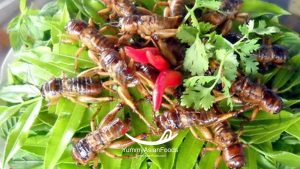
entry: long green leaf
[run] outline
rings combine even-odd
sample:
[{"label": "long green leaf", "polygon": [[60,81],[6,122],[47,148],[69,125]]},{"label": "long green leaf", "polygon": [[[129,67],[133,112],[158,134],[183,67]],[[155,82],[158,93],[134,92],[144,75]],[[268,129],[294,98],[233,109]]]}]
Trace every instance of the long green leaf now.
[{"label": "long green leaf", "polygon": [[26,105],[30,104],[37,101],[35,100],[37,99],[32,99],[21,103],[20,104],[9,107],[5,106],[0,106],[0,126],[8,119],[11,117],[20,110],[20,108]]},{"label": "long green leaf", "polygon": [[286,132],[295,137],[299,140],[300,140],[300,123],[296,123],[290,126],[290,127],[286,129]]},{"label": "long green leaf", "polygon": [[[175,139],[170,142],[166,143],[163,145],[153,146],[149,146],[141,145],[145,150],[149,150],[145,152],[146,154],[153,163],[157,166],[162,169],[170,169],[173,167],[176,155],[176,149],[178,152],[178,148],[187,134],[188,132],[186,129],[185,131],[181,131]],[[168,149],[172,152],[168,152],[164,150],[168,150]]]},{"label": "long green leaf", "polygon": [[25,150],[32,153],[37,156],[42,157],[44,156],[48,140],[48,137],[43,135],[36,135],[38,136],[29,137],[24,144],[22,148],[22,150]]},{"label": "long green leaf", "polygon": [[191,132],[189,132],[180,146],[179,151],[177,155],[176,166],[177,169],[185,168],[186,169],[192,169],[202,149],[204,142],[202,141],[197,140]]},{"label": "long green leaf", "polygon": [[[220,152],[218,151],[215,151],[211,152],[207,152],[204,154],[205,155],[201,157],[199,164],[199,168],[202,169],[202,168],[209,169],[214,169],[214,164],[216,159],[220,156]],[[212,146],[211,144],[207,144],[206,147],[210,147]]]},{"label": "long green leaf", "polygon": [[[122,159],[117,159],[109,157],[103,153],[102,153],[98,156],[100,156],[100,160],[103,166],[103,169],[108,169],[112,168],[117,169],[121,169],[122,167],[121,165]],[[111,153],[121,156],[122,154],[122,150],[110,150]]]},{"label": "long green leaf", "polygon": [[292,125],[299,121],[300,120],[300,116],[297,114],[294,115],[286,111],[282,111],[281,110],[280,115],[275,116],[274,114],[271,118],[262,119],[258,119],[252,122],[245,125],[244,128],[243,139],[244,139],[249,143],[255,143],[257,144],[269,141],[270,140],[280,136],[281,133],[283,132]]},{"label": "long green leaf", "polygon": [[12,74],[12,75],[16,77],[24,82],[38,86],[42,85],[44,82],[50,79],[55,76],[54,74],[48,71],[43,68],[36,65],[31,64],[21,61],[15,61],[15,62],[10,65],[9,64],[9,69]]},{"label": "long green leaf", "polygon": [[74,168],[79,169],[90,169],[90,167],[88,166],[79,165],[75,164],[60,164],[56,167],[59,169],[70,169]]},{"label": "long green leaf", "polygon": [[91,0],[87,1],[85,0],[81,0],[81,2],[83,6],[83,8],[87,14],[91,17],[94,22],[99,23],[103,23],[104,21],[104,19],[100,17],[99,18],[99,14],[97,12],[102,9],[106,7],[98,0]]},{"label": "long green leaf", "polygon": [[[128,166],[128,169],[140,169],[142,167],[143,163],[144,162],[146,161],[146,157],[144,156],[140,156],[139,158],[133,159],[131,161],[130,166]],[[125,160],[122,160],[122,167],[124,167],[124,169],[125,169],[124,163],[123,161]]]},{"label": "long green leaf", "polygon": [[61,98],[60,103],[66,103],[64,104],[60,104],[64,106],[64,107],[60,109],[64,111],[65,112],[59,112],[60,116],[58,118],[49,135],[49,139],[45,154],[44,168],[47,169],[51,169],[55,167],[57,163],[67,146],[70,142],[75,132],[78,128],[81,122],[81,120],[84,114],[86,109],[83,107],[78,105],[74,105],[74,103],[66,99],[62,99]]},{"label": "long green leaf", "polygon": [[24,101],[23,98],[30,98],[35,97],[39,95],[40,95],[40,91],[37,87],[30,85],[10,85],[12,86],[7,86],[0,89],[0,99],[4,100],[8,102],[15,103],[19,103]]},{"label": "long green leaf", "polygon": [[250,146],[253,148],[257,151],[270,158],[288,166],[293,167],[299,168],[300,166],[300,155],[295,154],[285,151],[274,151],[266,152],[262,150],[255,146]]},{"label": "long green leaf", "polygon": [[274,4],[262,1],[263,0],[244,0],[243,2],[242,11],[248,12],[252,14],[251,16],[254,17],[256,17],[267,14],[272,14],[280,16],[281,15],[289,15],[291,14],[287,11]]},{"label": "long green leaf", "polygon": [[15,154],[12,160],[9,161],[9,166],[14,169],[28,169],[26,168],[34,169],[41,168],[43,163],[43,159],[40,157],[34,155],[28,152],[23,150],[19,150],[18,153]]},{"label": "long green leaf", "polygon": [[277,152],[270,153],[266,156],[270,156],[268,157],[272,158],[277,161],[288,166],[293,167],[299,168],[300,166],[300,155],[297,155],[289,152],[283,151],[279,151]]},{"label": "long green leaf", "polygon": [[9,107],[3,106],[0,107],[1,112],[0,115],[0,126],[8,119],[12,116],[17,112],[19,111],[19,110],[22,106],[22,104],[20,104],[13,106]]},{"label": "long green leaf", "polygon": [[22,146],[26,140],[27,137],[29,133],[29,131],[31,127],[39,113],[42,105],[42,100],[41,98],[37,98],[34,103],[33,103],[26,108],[25,112],[21,115],[20,119],[13,130],[11,132],[8,137],[5,145],[4,152],[2,168],[4,168],[4,167],[7,163]]},{"label": "long green leaf", "polygon": [[[58,44],[54,44],[53,49],[53,59],[60,62],[69,63],[74,63],[75,56],[76,52],[78,49],[78,47],[73,45],[60,43]],[[83,51],[78,58],[78,66],[81,68],[89,68],[97,66],[90,60],[86,51]]]},{"label": "long green leaf", "polygon": [[[18,122],[18,118],[16,117],[12,117],[8,119],[1,125],[0,130],[0,136],[2,141],[4,140],[2,139],[1,138],[6,138],[8,137],[6,136],[8,136],[10,132],[14,127],[17,123]],[[0,154],[2,154],[1,152]]]},{"label": "long green leaf", "polygon": [[247,158],[245,167],[243,168],[248,169],[257,169],[257,152],[251,148],[247,148],[246,150],[245,148],[245,154]]}]

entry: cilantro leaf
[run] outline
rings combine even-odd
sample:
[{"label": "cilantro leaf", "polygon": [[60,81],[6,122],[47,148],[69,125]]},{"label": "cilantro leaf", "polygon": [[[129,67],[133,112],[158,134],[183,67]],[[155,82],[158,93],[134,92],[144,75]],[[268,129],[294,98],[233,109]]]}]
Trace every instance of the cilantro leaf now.
[{"label": "cilantro leaf", "polygon": [[223,49],[220,49],[216,51],[216,54],[217,60],[221,62],[223,60],[224,60],[223,67],[223,75],[230,81],[231,81],[235,80],[237,71],[237,68],[239,64],[236,57],[232,51],[229,51],[229,52]]},{"label": "cilantro leaf", "polygon": [[251,32],[253,32],[254,28],[254,20],[250,20],[247,24],[240,25],[239,28],[239,29],[242,34],[243,35],[247,37],[248,37]]},{"label": "cilantro leaf", "polygon": [[247,75],[253,74],[251,75],[256,74],[257,74],[258,70],[258,67],[257,67],[259,63],[258,63],[254,57],[241,57],[242,67],[243,65],[244,71]]},{"label": "cilantro leaf", "polygon": [[220,8],[221,4],[221,2],[219,1],[213,0],[207,1],[209,0],[196,0],[195,3],[196,8],[206,8],[214,10],[218,10]]},{"label": "cilantro leaf", "polygon": [[198,85],[203,85],[208,83],[216,79],[216,77],[214,76],[194,76],[190,78],[189,78],[184,81],[184,86],[188,87],[192,87]]},{"label": "cilantro leaf", "polygon": [[[213,52],[220,64],[214,76],[195,76],[185,80],[184,85],[186,89],[181,99],[181,104],[189,107],[193,106],[193,108],[198,109],[202,108],[206,110],[210,108],[215,101],[215,97],[211,94],[216,85],[222,83],[223,85],[223,90],[225,98],[230,98],[230,94],[229,90],[231,85],[230,81],[235,80],[237,71],[238,63],[236,56],[231,49],[220,49],[213,51]],[[228,100],[228,105],[232,108],[232,100]]]},{"label": "cilantro leaf", "polygon": [[257,37],[256,39],[245,40],[245,41],[239,43],[235,46],[238,51],[239,49],[242,54],[246,56],[249,55],[258,49],[261,46],[257,43],[258,41]]},{"label": "cilantro leaf", "polygon": [[209,56],[207,52],[208,52],[205,48],[205,46],[197,36],[196,39],[192,46],[191,47],[187,49],[186,54],[183,65],[184,69],[189,71],[193,74],[191,75],[202,75],[207,69],[208,71],[209,63]]},{"label": "cilantro leaf", "polygon": [[207,110],[211,108],[215,100],[215,98],[210,94],[211,90],[210,88],[200,87],[195,87],[193,88],[188,88],[183,94],[181,98],[181,104],[182,106],[193,107],[198,110],[201,108],[202,108],[205,110]]},{"label": "cilantro leaf", "polygon": [[184,22],[188,20],[188,18],[190,18],[191,16],[192,21],[192,25],[195,27],[199,26],[198,25],[198,20],[194,13],[195,10],[198,9],[203,9],[203,8],[207,9],[218,10],[220,8],[221,4],[221,2],[214,0],[196,0],[193,7],[190,9],[191,8],[186,8],[188,12],[184,19]]},{"label": "cilantro leaf", "polygon": [[208,33],[213,27],[214,29],[214,25],[211,24],[207,22],[199,22],[198,27],[198,31],[199,29],[200,35],[202,35]]},{"label": "cilantro leaf", "polygon": [[[243,35],[243,37],[237,42],[231,46],[233,50],[239,54],[241,60],[241,64],[243,68],[245,73],[249,75],[250,74],[256,74],[258,69],[257,67],[258,63],[255,59],[254,57],[251,57],[252,53],[257,50],[260,46],[257,42],[258,42],[258,38],[253,39],[249,39],[249,34],[254,32],[255,31],[254,26],[254,21],[252,20],[247,24],[241,25],[239,28],[239,29]],[[261,23],[261,27],[264,26],[264,23]]]},{"label": "cilantro leaf", "polygon": [[187,8],[188,13],[191,18],[191,25],[196,28],[198,28],[199,23],[197,18],[194,13],[194,9],[193,8],[191,9]]},{"label": "cilantro leaf", "polygon": [[233,100],[232,100],[230,91],[231,83],[229,80],[224,77],[222,77],[221,80],[224,85],[223,89],[222,89],[224,97],[228,98],[227,99],[227,104],[232,110],[233,106]]},{"label": "cilantro leaf", "polygon": [[275,33],[279,33],[280,31],[281,30],[277,27],[273,26],[267,27],[267,25],[265,21],[264,20],[260,20],[258,24],[258,25],[259,26],[252,31],[259,35],[269,35]]},{"label": "cilantro leaf", "polygon": [[194,105],[196,100],[199,101],[200,99],[200,97],[198,96],[200,96],[198,91],[197,91],[192,88],[187,88],[184,92],[182,96],[181,97],[181,104],[182,106],[191,107]]},{"label": "cilantro leaf", "polygon": [[182,43],[189,43],[187,44],[192,45],[194,42],[196,38],[198,31],[196,28],[183,24],[184,25],[181,25],[178,29],[176,36]]}]

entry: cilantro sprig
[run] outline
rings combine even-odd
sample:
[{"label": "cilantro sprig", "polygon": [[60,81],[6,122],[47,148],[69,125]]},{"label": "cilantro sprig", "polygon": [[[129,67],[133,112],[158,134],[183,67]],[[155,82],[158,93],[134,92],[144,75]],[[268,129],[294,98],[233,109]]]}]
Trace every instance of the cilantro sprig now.
[{"label": "cilantro sprig", "polygon": [[[190,18],[191,23],[190,26],[186,24],[180,26],[177,33],[177,38],[181,40],[181,42],[189,44],[191,46],[187,49],[183,64],[183,69],[193,75],[184,80],[185,91],[181,99],[181,103],[183,106],[192,107],[196,109],[209,109],[218,98],[216,98],[211,94],[217,85],[222,85],[222,90],[223,98],[226,98],[228,106],[233,107],[231,96],[229,91],[232,83],[235,80],[238,73],[238,67],[242,68],[242,71],[247,75],[256,75],[258,72],[258,63],[253,55],[254,52],[259,49],[260,46],[259,41],[262,35],[268,35],[279,32],[279,28],[272,26],[268,28],[265,21],[259,21],[256,27],[255,23],[252,19],[247,23],[243,24],[238,27],[238,31],[241,35],[241,37],[237,42],[232,43],[214,31],[212,31],[213,25],[198,20],[194,13],[196,9],[218,9],[218,5],[217,1],[210,1],[209,5],[202,3],[198,0],[192,9],[188,9],[188,13],[185,19]],[[211,61],[216,61],[219,65],[214,74],[207,76],[205,72],[209,71],[209,65]]]}]

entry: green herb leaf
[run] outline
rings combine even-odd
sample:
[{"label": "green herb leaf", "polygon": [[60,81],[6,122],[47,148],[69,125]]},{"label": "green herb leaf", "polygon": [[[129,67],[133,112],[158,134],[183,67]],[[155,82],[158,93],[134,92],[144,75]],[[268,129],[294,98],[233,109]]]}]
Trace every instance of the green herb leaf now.
[{"label": "green herb leaf", "polygon": [[211,94],[211,88],[207,88],[202,86],[199,86],[195,87],[187,88],[183,94],[181,98],[181,105],[184,106],[189,107],[193,107],[198,110],[201,108],[207,110],[211,107],[215,100],[215,99]]},{"label": "green herb leaf", "polygon": [[247,169],[256,169],[258,168],[257,163],[257,158],[258,154],[254,149],[250,148],[246,148],[245,151],[246,149],[245,153],[247,158],[246,162],[247,161],[244,168]]},{"label": "green herb leaf", "polygon": [[40,90],[34,86],[30,85],[13,85],[11,86],[7,86],[0,89],[0,99],[13,103],[19,103],[25,101],[22,99],[26,99],[38,96],[39,94],[40,96]]},{"label": "green herb leaf", "polygon": [[266,152],[261,150],[257,147],[253,146],[250,147],[254,148],[257,151],[261,153],[269,158],[270,158],[277,161],[290,167],[296,167],[296,168],[300,166],[300,157],[299,155],[284,151],[276,151]]},{"label": "green herb leaf", "polygon": [[[182,131],[180,131],[177,137],[173,140],[172,141],[165,144],[163,145],[165,146],[150,146],[140,145],[144,148],[147,148],[148,151],[145,152],[146,154],[153,163],[161,169],[171,169],[173,166],[175,161],[176,153],[176,151],[180,145],[187,134],[188,131],[186,130]],[[175,152],[165,152],[163,148],[168,148],[171,150],[175,151]],[[163,157],[164,160],[160,160],[163,159],[160,157]]]},{"label": "green herb leaf", "polygon": [[18,122],[15,127],[11,132],[8,137],[5,145],[4,152],[2,167],[3,169],[7,163],[22,146],[26,140],[27,137],[29,133],[30,128],[34,122],[40,111],[42,104],[42,100],[41,98],[37,98],[34,103],[28,106],[25,111],[21,116]]},{"label": "green herb leaf", "polygon": [[[203,157],[202,155],[200,162],[199,160],[199,168],[214,168],[215,159],[216,161],[217,159],[220,155],[220,151],[209,151],[205,153]],[[213,147],[213,145],[209,143],[205,146],[208,147]]]},{"label": "green herb leaf", "polygon": [[81,122],[81,120],[85,112],[85,108],[81,106],[77,105],[66,99],[62,98],[59,102],[60,103],[67,103],[65,104],[59,104],[64,106],[60,109],[64,111],[59,113],[60,114],[55,124],[51,130],[49,134],[49,139],[45,154],[44,168],[49,169],[51,169],[55,167],[57,163],[67,146],[70,142],[73,136],[73,135],[78,128]]},{"label": "green herb leaf", "polygon": [[36,135],[38,136],[28,137],[22,148],[22,150],[25,150],[39,157],[43,157],[45,153],[46,147],[47,147],[48,137],[43,135]]},{"label": "green herb leaf", "polygon": [[13,158],[9,163],[10,167],[14,168],[15,169],[20,169],[29,168],[36,169],[41,168],[43,163],[43,159],[40,157],[34,155],[26,151],[22,150],[18,151],[14,156]]},{"label": "green herb leaf", "polygon": [[209,0],[196,0],[195,2],[195,6],[198,8],[206,8],[214,10],[218,10],[221,4],[221,2],[220,1],[212,0],[207,1]]},{"label": "green herb leaf", "polygon": [[[296,123],[300,120],[300,116],[296,114],[297,115],[294,115],[286,111],[282,111],[281,110],[280,115],[272,115],[270,118],[270,115],[266,114],[265,113],[263,117],[261,112],[260,112],[256,120],[244,126],[244,130],[243,137],[249,144],[253,143],[257,144],[266,142],[270,140],[278,137],[282,132],[286,130],[292,125]],[[269,116],[269,118],[265,118],[265,116]]]},{"label": "green herb leaf", "polygon": [[[123,168],[121,166],[122,159],[117,159],[109,157],[103,153],[100,154],[100,159],[102,162],[103,168],[110,168],[119,169]],[[110,152],[117,155],[121,156],[122,154],[122,150],[109,150],[109,152]]]},{"label": "green herb leaf", "polygon": [[227,51],[223,49],[221,49],[216,51],[216,57],[219,62],[223,62],[221,61],[224,60],[223,68],[222,72],[225,78],[231,81],[235,80],[237,71],[237,68],[239,64],[237,60],[237,59],[236,55],[231,52],[229,53],[227,53]]},{"label": "green herb leaf", "polygon": [[104,21],[104,19],[100,17],[99,18],[99,14],[96,12],[100,11],[100,10],[105,8],[105,6],[98,0],[91,0],[87,1],[85,0],[81,0],[81,2],[83,6],[83,8],[85,11],[94,22],[99,23],[103,23]]},{"label": "green herb leaf", "polygon": [[265,2],[261,0],[244,0],[243,3],[242,7],[242,11],[250,13],[253,18],[258,17],[262,15],[271,14],[279,16],[282,15],[289,15],[291,14],[287,11],[274,4],[267,2]]},{"label": "green herb leaf", "polygon": [[176,164],[176,168],[179,169],[185,168],[186,169],[192,169],[202,149],[204,142],[197,140],[191,132],[189,132],[182,143],[179,148],[179,151],[177,157]]},{"label": "green herb leaf", "polygon": [[267,25],[265,21],[264,20],[260,20],[258,26],[258,27],[253,30],[254,32],[260,35],[269,35],[275,33],[279,33],[280,31],[281,30],[277,27],[273,26],[267,27]]},{"label": "green herb leaf", "polygon": [[241,57],[241,61],[244,68],[244,72],[248,75],[252,75],[250,74],[254,75],[257,74],[258,70],[258,66],[259,64],[256,60],[255,58],[251,57]]},{"label": "green herb leaf", "polygon": [[192,75],[201,75],[207,70],[208,70],[209,59],[209,55],[208,55],[204,45],[198,37],[197,37],[193,45],[188,49],[187,49],[185,58],[184,59],[184,63],[183,65],[185,70],[191,71]]},{"label": "green herb leaf", "polygon": [[292,32],[284,32],[282,36],[279,40],[279,43],[283,45],[289,49],[289,52],[291,56],[295,55],[299,53],[300,53],[300,47],[299,49],[300,43],[300,39],[299,34]]},{"label": "green herb leaf", "polygon": [[1,113],[0,114],[0,127],[3,123],[7,122],[5,121],[7,120],[20,110],[20,108],[24,105],[22,104],[17,104],[19,105],[15,105],[10,107],[4,106],[0,106]]},{"label": "green herb leaf", "polygon": [[299,134],[300,128],[300,124],[298,123],[296,123],[290,126],[290,127],[286,129],[286,132],[295,137],[299,140],[300,140],[300,132]]},{"label": "green herb leaf", "polygon": [[189,43],[187,44],[192,45],[194,42],[196,38],[198,31],[196,28],[183,24],[184,25],[181,25],[178,29],[176,36],[182,43]]}]

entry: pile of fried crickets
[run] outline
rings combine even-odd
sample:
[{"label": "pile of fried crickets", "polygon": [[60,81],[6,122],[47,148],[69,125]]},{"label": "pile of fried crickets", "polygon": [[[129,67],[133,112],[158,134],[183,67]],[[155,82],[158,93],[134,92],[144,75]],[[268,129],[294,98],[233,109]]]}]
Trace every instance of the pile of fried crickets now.
[{"label": "pile of fried crickets", "polygon": [[[208,141],[216,145],[216,149],[222,151],[222,155],[216,162],[215,167],[223,159],[229,168],[242,168],[245,164],[244,145],[239,140],[239,135],[231,130],[228,119],[248,110],[254,110],[250,120],[254,119],[259,110],[271,113],[278,113],[282,107],[282,100],[272,91],[263,86],[253,82],[241,72],[231,86],[230,91],[235,102],[243,105],[241,109],[233,111],[225,112],[219,108],[217,100],[213,107],[207,111],[201,110],[200,111],[180,106],[180,102],[176,98],[181,93],[175,88],[182,88],[183,75],[182,64],[186,45],[178,41],[175,36],[178,28],[181,24],[186,12],[186,4],[184,0],[170,0],[156,3],[155,7],[164,6],[164,16],[159,16],[153,12],[143,8],[135,6],[130,0],[103,0],[107,8],[99,11],[99,15],[106,18],[112,24],[99,30],[91,20],[87,23],[81,20],[71,20],[65,27],[70,41],[81,41],[82,46],[75,55],[77,59],[83,50],[88,50],[88,54],[91,60],[96,63],[97,67],[83,71],[73,78],[62,77],[51,80],[44,84],[41,89],[43,95],[51,104],[55,104],[60,97],[65,97],[86,107],[90,103],[95,103],[115,101],[119,102],[116,107],[107,114],[98,126],[92,124],[92,132],[83,138],[75,140],[72,155],[78,163],[85,165],[94,160],[97,166],[97,153],[104,153],[112,157],[120,157],[107,151],[106,148],[122,148],[134,144],[133,140],[121,139],[130,128],[129,120],[122,120],[116,117],[118,112],[126,105],[149,127],[150,132],[136,136],[137,139],[144,139],[150,135],[161,135],[167,128],[175,132],[189,127],[197,139]],[[239,39],[238,35],[230,33],[233,19],[246,23],[249,18],[247,14],[239,12],[242,2],[241,0],[225,0],[222,4],[220,10],[227,13],[209,10],[202,14],[199,20],[211,23],[215,26],[214,30],[227,37],[229,41]],[[267,42],[263,42],[260,48],[255,54],[257,61],[263,65],[271,63],[277,65],[285,63],[287,59],[287,50],[279,45],[273,45]],[[138,100],[134,99],[127,88],[135,87],[153,106],[153,114],[156,124],[149,122],[138,108]],[[109,96],[105,97],[99,97],[103,89],[115,93],[118,97]],[[105,34],[110,25],[120,32],[114,36]],[[213,94],[221,100],[222,96],[219,89],[214,89]],[[110,81],[102,81],[99,76],[110,77]],[[194,128],[199,128],[203,136],[199,137]],[[76,59],[75,64],[75,70],[78,64]],[[129,158],[127,155],[119,158]],[[213,149],[206,146],[206,150]],[[215,67],[209,70],[214,71]]]}]

